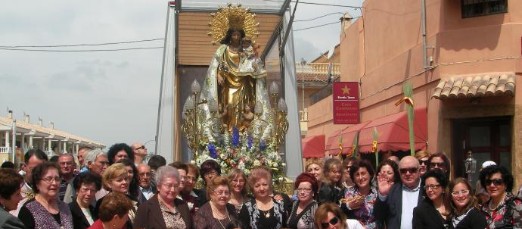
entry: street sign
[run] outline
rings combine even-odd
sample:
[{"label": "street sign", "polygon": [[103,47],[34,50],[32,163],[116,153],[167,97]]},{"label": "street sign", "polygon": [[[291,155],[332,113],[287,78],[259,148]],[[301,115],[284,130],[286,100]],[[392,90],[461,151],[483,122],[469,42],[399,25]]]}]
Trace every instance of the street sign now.
[{"label": "street sign", "polygon": [[359,99],[358,82],[333,82],[333,118],[334,124],[358,124],[360,121],[359,103]]}]

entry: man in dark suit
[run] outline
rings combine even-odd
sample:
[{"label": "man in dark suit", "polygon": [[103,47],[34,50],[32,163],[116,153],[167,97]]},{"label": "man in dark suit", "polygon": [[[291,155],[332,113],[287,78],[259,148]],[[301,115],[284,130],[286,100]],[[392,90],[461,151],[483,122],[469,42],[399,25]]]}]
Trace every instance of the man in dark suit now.
[{"label": "man in dark suit", "polygon": [[420,186],[421,186],[419,170],[420,165],[417,159],[411,156],[406,156],[399,161],[399,168],[401,183],[394,184],[392,180],[388,180],[380,174],[378,176],[379,197],[375,205],[375,214],[377,219],[381,219],[379,223],[381,228],[385,225],[389,229],[412,228],[413,210],[423,198]]}]

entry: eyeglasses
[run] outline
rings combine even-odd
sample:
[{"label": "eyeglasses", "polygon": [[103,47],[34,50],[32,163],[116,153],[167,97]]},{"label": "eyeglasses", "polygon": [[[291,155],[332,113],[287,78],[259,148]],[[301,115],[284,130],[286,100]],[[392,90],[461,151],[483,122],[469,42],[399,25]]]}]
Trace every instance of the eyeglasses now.
[{"label": "eyeglasses", "polygon": [[504,183],[505,182],[501,179],[486,179],[485,182],[486,186],[488,186],[492,184],[496,186],[503,185]]},{"label": "eyeglasses", "polygon": [[175,190],[179,189],[179,184],[162,184],[163,187],[169,189],[167,190],[175,189]]},{"label": "eyeglasses", "polygon": [[141,177],[151,177],[152,175],[150,172],[148,173],[139,173],[138,175]]},{"label": "eyeglasses", "polygon": [[442,185],[438,184],[440,185],[426,185],[424,186],[425,190],[433,190],[437,189]]},{"label": "eyeglasses", "polygon": [[60,165],[65,165],[65,166],[69,165],[73,165],[73,162],[59,162]]},{"label": "eyeglasses", "polygon": [[309,188],[299,188],[295,190],[299,193],[300,192],[306,193],[309,193],[313,190]]},{"label": "eyeglasses", "polygon": [[401,174],[406,174],[408,172],[411,174],[417,173],[418,169],[419,168],[403,168],[399,169],[399,170]]},{"label": "eyeglasses", "polygon": [[470,191],[468,190],[461,190],[459,191],[455,191],[451,192],[451,195],[455,197],[461,195],[468,195]]},{"label": "eyeglasses", "polygon": [[213,191],[216,195],[220,196],[222,195],[226,196],[230,195],[230,192],[229,191],[221,190],[215,190]]},{"label": "eyeglasses", "polygon": [[61,182],[61,178],[58,176],[54,176],[56,177],[46,177],[42,178],[42,181],[44,181],[48,183],[52,183],[54,181],[58,183]]},{"label": "eyeglasses", "polygon": [[425,160],[419,160],[419,164],[422,165],[428,165],[428,160],[427,159]]},{"label": "eyeglasses", "polygon": [[435,162],[431,162],[429,163],[430,167],[439,167],[437,168],[445,167],[445,164],[442,162],[439,163]]},{"label": "eyeglasses", "polygon": [[339,218],[337,217],[335,217],[330,220],[331,221],[321,223],[321,227],[324,229],[324,228],[328,228],[331,224],[333,226],[338,224],[339,220]]},{"label": "eyeglasses", "polygon": [[137,150],[144,149],[145,151],[146,147],[143,145],[134,149]]}]

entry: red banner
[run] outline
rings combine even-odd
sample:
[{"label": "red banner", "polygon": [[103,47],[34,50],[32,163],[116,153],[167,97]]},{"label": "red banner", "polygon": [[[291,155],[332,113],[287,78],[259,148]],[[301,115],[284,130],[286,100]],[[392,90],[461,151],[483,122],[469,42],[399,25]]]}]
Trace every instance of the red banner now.
[{"label": "red banner", "polygon": [[359,103],[359,99],[358,82],[333,82],[333,118],[334,124],[358,124],[360,121]]}]

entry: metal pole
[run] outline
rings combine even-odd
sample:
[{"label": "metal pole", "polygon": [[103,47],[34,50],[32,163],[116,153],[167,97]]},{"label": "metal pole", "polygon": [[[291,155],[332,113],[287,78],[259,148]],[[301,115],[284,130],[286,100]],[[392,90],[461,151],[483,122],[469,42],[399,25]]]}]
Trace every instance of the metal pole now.
[{"label": "metal pole", "polygon": [[154,154],[157,155],[158,153],[158,143],[159,141],[158,136],[159,138],[160,123],[162,104],[163,86],[165,70],[166,51],[167,49],[167,40],[169,24],[169,20],[170,16],[169,15],[171,7],[169,3],[167,10],[167,14],[166,25],[164,43],[163,59],[162,64],[162,69],[160,83],[159,100],[158,104],[157,119],[156,131],[155,140],[155,145]]},{"label": "metal pole", "polygon": [[427,40],[426,15],[426,0],[421,0],[421,23],[422,37],[423,57],[423,61],[424,69],[427,70],[430,68],[428,61],[427,54]]},{"label": "metal pole", "polygon": [[14,164],[16,149],[16,121],[17,120],[13,119],[12,128],[12,149],[11,162],[13,162]]}]

